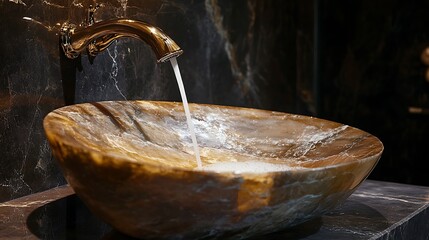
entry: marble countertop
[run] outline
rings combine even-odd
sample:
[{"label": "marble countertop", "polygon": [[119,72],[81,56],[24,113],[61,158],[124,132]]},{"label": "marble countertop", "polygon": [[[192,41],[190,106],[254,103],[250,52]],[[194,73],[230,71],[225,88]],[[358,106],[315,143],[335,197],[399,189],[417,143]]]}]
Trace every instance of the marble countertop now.
[{"label": "marble countertop", "polygon": [[[425,187],[370,180],[366,180],[344,204],[328,214],[284,231],[257,238],[258,239],[306,239],[310,240],[325,239],[429,239],[429,187]],[[133,239],[119,233],[92,215],[75,194],[69,185],[65,185],[43,192],[34,194],[0,204],[0,239]]]}]

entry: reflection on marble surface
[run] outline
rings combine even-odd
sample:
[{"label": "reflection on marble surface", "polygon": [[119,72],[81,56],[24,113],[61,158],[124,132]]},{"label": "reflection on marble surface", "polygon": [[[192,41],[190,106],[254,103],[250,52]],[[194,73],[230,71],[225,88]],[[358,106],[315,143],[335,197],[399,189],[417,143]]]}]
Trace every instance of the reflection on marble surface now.
[{"label": "reflection on marble surface", "polygon": [[[8,202],[0,203],[0,239],[36,239],[31,230],[27,226],[27,217],[36,209],[54,201],[73,194],[73,190],[68,186],[65,185],[60,187],[54,188],[48,191],[43,192],[27,196],[14,200]],[[50,216],[45,216],[37,221],[41,224],[45,224],[46,220],[48,220]],[[56,225],[56,222],[52,223]]]},{"label": "reflection on marble surface", "polygon": [[[292,228],[275,233],[255,238],[253,239],[267,239],[274,240],[279,239],[304,240],[349,239],[357,240],[370,239],[376,240],[387,239],[426,239],[429,234],[429,228],[426,221],[429,216],[429,191],[428,187],[422,187],[366,180],[344,204],[325,215]],[[110,226],[93,216],[90,212],[76,196],[72,194],[71,188],[66,186],[12,201],[0,204],[0,216],[3,220],[5,216],[14,221],[7,221],[0,225],[0,238],[33,239],[40,239],[53,240],[71,238],[78,240],[83,239],[118,239],[129,240],[134,239],[113,230]],[[76,210],[72,213],[66,209],[72,205]],[[35,204],[27,204],[28,208],[22,207],[30,202]]]},{"label": "reflection on marble surface", "polygon": [[67,180],[79,196],[96,215],[122,232],[135,237],[156,238],[177,238],[194,239],[215,238],[234,239],[251,237],[280,230],[322,215],[344,201],[369,174],[381,156],[383,145],[376,137],[355,128],[337,123],[310,117],[256,109],[196,104],[190,104],[203,166],[217,164],[246,164],[257,161],[256,167],[271,167],[266,171],[249,171],[241,169],[199,170],[194,157],[182,104],[173,102],[135,101],[112,101],[72,105],[54,110],[44,120],[45,131],[55,157],[58,161]]}]

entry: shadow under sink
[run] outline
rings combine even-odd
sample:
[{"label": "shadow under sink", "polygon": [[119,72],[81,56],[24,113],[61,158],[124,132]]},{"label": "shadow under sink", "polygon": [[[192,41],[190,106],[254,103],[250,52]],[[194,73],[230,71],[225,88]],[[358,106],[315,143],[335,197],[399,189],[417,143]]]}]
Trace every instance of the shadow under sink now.
[{"label": "shadow under sink", "polygon": [[94,239],[134,239],[118,232],[92,214],[88,209],[76,195],[72,195],[47,204],[34,210],[27,219],[27,225],[29,230],[40,239]]},{"label": "shadow under sink", "polygon": [[[75,240],[88,239],[96,239],[109,240],[113,239],[124,240],[128,240],[137,239],[125,235],[117,231],[93,215],[80,199],[76,195],[72,195],[47,204],[34,210],[27,219],[27,225],[29,230],[37,237],[41,239],[71,239]],[[330,213],[323,216],[285,230],[275,233],[258,237],[252,239],[311,239],[328,239],[331,237],[338,237],[338,231],[335,236],[330,236],[331,232],[329,228],[332,225],[338,225],[340,219],[343,225],[354,225],[362,234],[353,235],[351,239],[368,239],[368,235],[384,230],[389,225],[387,219],[376,210],[364,204],[352,200],[348,200],[341,206]],[[358,224],[360,219],[371,218],[374,224],[368,229],[364,229]],[[344,233],[344,238],[350,238],[349,233]]]}]

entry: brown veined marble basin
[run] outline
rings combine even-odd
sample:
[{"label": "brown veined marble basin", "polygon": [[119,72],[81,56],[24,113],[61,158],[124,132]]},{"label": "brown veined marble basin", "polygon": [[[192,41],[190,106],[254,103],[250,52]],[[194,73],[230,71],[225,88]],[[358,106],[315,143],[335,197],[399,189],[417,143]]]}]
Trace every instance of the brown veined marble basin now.
[{"label": "brown veined marble basin", "polygon": [[332,209],[345,200],[368,175],[375,166],[383,151],[383,145],[376,137],[353,127],[311,117],[246,108],[194,104],[190,105],[204,169],[198,170],[181,102],[119,101],[78,104],[57,109],[47,115],[44,121],[44,127],[54,155],[61,167],[67,180],[77,194],[94,213],[120,231],[135,237],[152,238],[196,239],[213,237],[238,239],[268,233],[292,226],[323,214]]}]

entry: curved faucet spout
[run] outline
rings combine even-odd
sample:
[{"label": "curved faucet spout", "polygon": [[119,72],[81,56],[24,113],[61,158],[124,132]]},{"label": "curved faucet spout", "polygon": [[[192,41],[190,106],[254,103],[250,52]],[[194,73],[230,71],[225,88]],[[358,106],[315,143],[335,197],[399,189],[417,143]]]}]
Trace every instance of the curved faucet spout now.
[{"label": "curved faucet spout", "polygon": [[76,58],[83,51],[87,49],[89,54],[93,56],[104,50],[115,40],[122,37],[128,37],[140,39],[147,43],[151,47],[155,54],[158,62],[164,62],[183,53],[180,47],[168,36],[158,28],[141,21],[126,19],[112,19],[114,20],[101,21],[85,27],[77,27],[74,25],[66,22],[61,29],[61,44],[66,56],[70,58]]}]

